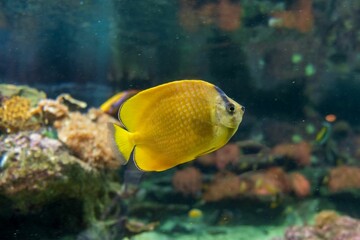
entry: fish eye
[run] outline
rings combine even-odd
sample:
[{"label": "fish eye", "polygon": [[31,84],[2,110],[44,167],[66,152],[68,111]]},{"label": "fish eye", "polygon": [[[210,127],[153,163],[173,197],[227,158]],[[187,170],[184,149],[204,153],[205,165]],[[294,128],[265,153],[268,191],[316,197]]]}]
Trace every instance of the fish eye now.
[{"label": "fish eye", "polygon": [[231,114],[233,114],[235,111],[235,105],[231,103],[227,103],[226,108],[227,112]]}]

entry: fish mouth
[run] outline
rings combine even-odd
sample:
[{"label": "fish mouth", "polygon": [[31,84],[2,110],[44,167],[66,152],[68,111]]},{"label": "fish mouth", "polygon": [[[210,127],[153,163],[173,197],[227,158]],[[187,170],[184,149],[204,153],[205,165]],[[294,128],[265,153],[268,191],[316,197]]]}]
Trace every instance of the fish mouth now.
[{"label": "fish mouth", "polygon": [[244,115],[240,113],[238,114],[237,114],[231,117],[231,118],[226,127],[234,129],[238,128],[238,127],[240,124],[242,120],[242,115]]}]

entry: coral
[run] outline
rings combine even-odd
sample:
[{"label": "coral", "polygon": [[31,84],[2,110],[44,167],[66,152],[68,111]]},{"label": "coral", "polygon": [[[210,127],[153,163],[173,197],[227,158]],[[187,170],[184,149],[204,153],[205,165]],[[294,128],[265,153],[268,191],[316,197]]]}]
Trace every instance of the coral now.
[{"label": "coral", "polygon": [[332,210],[323,210],[315,216],[315,221],[314,225],[318,228],[323,228],[327,225],[330,225],[336,222],[340,216],[338,213]]},{"label": "coral", "polygon": [[288,179],[289,177],[289,183],[292,190],[295,194],[296,196],[301,198],[304,197],[309,196],[311,192],[311,186],[309,180],[304,176],[301,174],[296,172],[294,173],[289,174]]},{"label": "coral", "polygon": [[272,151],[273,155],[279,155],[290,159],[294,161],[297,165],[301,166],[305,166],[310,165],[311,161],[310,162],[311,154],[311,147],[309,143],[305,142],[300,142],[302,143],[294,144],[280,144],[274,147]]},{"label": "coral", "polygon": [[180,3],[180,9],[178,14],[179,16],[179,21],[182,27],[188,31],[193,32],[197,30],[199,26],[200,21],[198,19],[197,11],[198,10],[194,9],[194,5],[193,1],[185,0],[181,0]]},{"label": "coral", "polygon": [[84,109],[87,107],[87,103],[76,99],[74,98],[69,94],[63,93],[64,94],[60,94],[56,99],[57,102],[66,106],[72,111]]},{"label": "coral", "polygon": [[[0,149],[1,155],[6,158],[2,163],[2,170],[0,174],[0,193],[13,200],[17,207],[24,209],[32,205],[40,205],[50,201],[56,197],[62,196],[75,197],[80,196],[86,188],[85,184],[90,184],[90,180],[96,178],[96,172],[90,166],[69,154],[64,146],[60,141],[42,136],[40,133],[22,132],[21,133],[4,136],[1,139]],[[89,188],[95,188],[95,184]]]},{"label": "coral", "polygon": [[42,120],[45,124],[50,124],[50,125],[56,120],[62,119],[63,118],[67,116],[69,112],[68,107],[62,104],[57,100],[48,99],[44,99],[39,101],[38,106],[34,109],[32,111],[33,115],[39,115]]},{"label": "coral", "polygon": [[239,146],[235,143],[229,143],[224,146],[216,151],[206,155],[198,157],[198,162],[206,166],[211,166],[215,165],[219,170],[224,170],[229,165],[233,165],[239,161],[240,155],[240,151]]},{"label": "coral", "polygon": [[286,230],[284,240],[343,240],[356,240],[360,239],[360,221],[356,219],[346,216],[338,216],[335,212],[331,211],[323,211],[318,214],[315,218],[315,226],[296,226],[290,227]]},{"label": "coral", "polygon": [[330,192],[337,192],[352,189],[356,189],[360,188],[360,168],[358,167],[346,166],[342,166],[331,169],[327,177],[327,185]]},{"label": "coral", "polygon": [[301,32],[305,33],[311,31],[313,27],[314,18],[312,8],[312,0],[295,0],[293,4],[288,8],[290,9],[286,11],[282,11],[274,12],[272,15],[273,18],[270,19],[269,24],[271,27],[280,28],[286,28],[295,29]]},{"label": "coral", "polygon": [[196,1],[182,0],[180,3],[180,9],[179,16],[181,25],[186,29],[190,31],[195,31],[201,24],[206,25],[216,25],[220,29],[226,31],[234,31],[240,28],[241,26],[242,8],[239,2],[240,1],[221,0],[216,3],[212,2],[200,3]]},{"label": "coral", "polygon": [[298,227],[300,226],[292,226],[287,229],[285,233],[285,237],[281,240],[321,240],[320,238],[316,237],[316,229],[310,226]]},{"label": "coral", "polygon": [[96,168],[110,168],[115,169],[119,167],[120,163],[116,158],[109,142],[110,140],[110,133],[106,124],[115,120],[101,111],[96,109],[90,109],[87,114],[82,114],[78,112],[69,113],[68,117],[55,121],[54,126],[58,131],[59,139],[67,145],[75,155],[85,162]]},{"label": "coral", "polygon": [[42,91],[40,91],[34,88],[31,88],[27,86],[20,86],[9,84],[0,84],[0,96],[10,98],[15,96],[19,96],[27,99],[30,101],[30,105],[31,107],[35,107],[40,100],[46,98],[46,94]]},{"label": "coral", "polygon": [[201,164],[201,165],[209,167],[209,166],[213,166],[216,165],[216,151],[214,152],[200,156],[195,160]]},{"label": "coral", "polygon": [[235,163],[239,160],[240,152],[238,145],[235,143],[231,143],[227,144],[223,147],[219,149],[215,152],[216,156],[216,165],[219,170],[221,170],[225,169],[227,165]]},{"label": "coral", "polygon": [[273,167],[264,171],[260,171],[250,175],[249,178],[253,184],[253,186],[249,193],[251,195],[259,197],[264,196],[274,196],[280,194],[285,193],[289,191],[289,185],[287,176],[285,172],[281,168],[277,167]]},{"label": "coral", "polygon": [[73,156],[68,149],[63,143],[56,139],[52,139],[45,136],[40,132],[22,132],[15,134],[0,136],[0,143],[1,166],[0,177],[0,197],[10,200],[11,208],[19,210],[23,213],[32,212],[38,212],[46,206],[55,202],[69,201],[81,202],[83,207],[81,219],[82,223],[92,223],[96,221],[99,216],[110,202],[110,197],[116,193],[120,192],[120,184],[117,183],[118,179],[108,171],[105,175],[88,164]]},{"label": "coral", "polygon": [[310,195],[310,183],[304,176],[299,173],[286,174],[282,168],[277,167],[273,167],[266,170],[251,172],[238,176],[229,172],[218,173],[213,180],[205,190],[203,197],[205,201],[217,201],[234,198],[247,197],[263,200],[271,200],[276,196],[286,194],[293,191],[297,197],[304,197]]},{"label": "coral", "polygon": [[217,174],[212,182],[206,190],[203,196],[203,199],[208,202],[221,201],[219,200],[235,198],[241,195],[246,191],[247,191],[247,184],[240,179],[240,177],[232,173],[226,172],[228,173],[221,173]]},{"label": "coral", "polygon": [[238,2],[227,0],[220,0],[217,9],[217,24],[219,28],[225,31],[233,31],[239,28],[241,24],[240,20],[242,15],[242,10],[241,6]]},{"label": "coral", "polygon": [[197,169],[193,167],[189,167],[182,170],[177,171],[174,175],[172,179],[173,187],[174,185],[175,190],[181,193],[186,196],[191,195],[191,196],[195,196],[199,193],[200,193],[202,186],[202,176],[201,172]]},{"label": "coral", "polygon": [[11,133],[21,130],[33,129],[38,127],[38,123],[32,120],[32,115],[30,109],[30,100],[23,97],[17,96],[13,96],[13,97],[3,100],[1,104],[0,111],[0,132]]}]

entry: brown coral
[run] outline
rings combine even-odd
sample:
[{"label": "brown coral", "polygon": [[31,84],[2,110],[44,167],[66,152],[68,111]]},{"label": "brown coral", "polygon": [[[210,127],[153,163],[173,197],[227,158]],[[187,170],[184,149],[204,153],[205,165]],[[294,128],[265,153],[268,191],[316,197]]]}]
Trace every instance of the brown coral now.
[{"label": "brown coral", "polygon": [[323,210],[315,216],[315,226],[318,228],[322,228],[326,226],[334,223],[339,219],[340,215],[336,212],[332,210]]},{"label": "brown coral", "polygon": [[109,131],[107,127],[108,122],[114,121],[114,119],[101,111],[96,109],[90,109],[87,114],[82,114],[78,112],[70,113],[68,117],[57,121],[53,124],[57,128],[59,139],[65,143],[73,152],[78,157],[92,166],[98,168],[118,168],[121,162],[116,159],[111,147]]},{"label": "brown coral", "polygon": [[190,31],[195,31],[201,24],[206,25],[212,24],[225,31],[234,31],[241,27],[242,8],[239,2],[240,1],[221,0],[216,3],[212,2],[200,3],[199,1],[185,0],[180,0],[180,9],[179,16],[181,25],[186,29]]},{"label": "brown coral", "polygon": [[296,196],[301,198],[310,195],[311,191],[311,186],[309,181],[306,177],[299,173],[295,173],[297,172],[289,174],[289,180],[291,187],[292,191],[294,192]]},{"label": "brown coral", "polygon": [[272,151],[273,155],[279,155],[290,159],[300,166],[305,166],[310,165],[311,161],[311,147],[309,143],[305,142],[300,142],[302,143],[294,144],[280,144],[274,147]]},{"label": "brown coral", "polygon": [[219,201],[225,199],[229,199],[243,197],[251,197],[265,200],[271,198],[280,194],[286,193],[290,191],[290,186],[288,181],[288,177],[284,171],[280,168],[271,168],[265,171],[253,172],[239,176],[229,172],[221,173],[217,174],[214,179],[206,190],[204,194],[204,201]]},{"label": "brown coral", "polygon": [[224,146],[216,151],[216,164],[217,168],[221,170],[225,169],[227,165],[236,163],[239,159],[240,154],[240,150],[237,144],[235,143],[229,143]]},{"label": "brown coral", "polygon": [[213,153],[206,154],[198,157],[196,160],[198,162],[204,166],[210,167],[208,166],[214,166],[216,163],[216,152],[211,152]]},{"label": "brown coral", "polygon": [[313,27],[314,18],[312,8],[312,0],[296,0],[289,8],[289,10],[285,11],[279,11],[272,14],[273,19],[270,19],[269,26],[277,28],[286,28],[295,29],[301,32],[305,33],[311,31]]},{"label": "brown coral", "polygon": [[249,177],[253,185],[253,186],[249,194],[255,196],[274,196],[278,194],[285,193],[289,191],[289,185],[287,176],[283,169],[278,167],[274,167],[264,171],[260,171],[250,175]]},{"label": "brown coral", "polygon": [[37,127],[37,123],[30,120],[32,116],[30,110],[30,100],[19,96],[14,96],[10,98],[3,101],[0,110],[0,131],[8,133],[12,133],[21,130],[25,130]]},{"label": "brown coral", "polygon": [[56,120],[58,120],[67,116],[69,112],[68,107],[62,104],[57,100],[48,99],[44,99],[39,101],[37,108],[33,109],[32,112],[35,115],[39,115],[42,120],[45,124],[51,124]]},{"label": "brown coral", "polygon": [[224,170],[229,165],[233,165],[237,162],[239,161],[240,154],[240,150],[237,143],[228,143],[223,147],[212,153],[201,156],[197,160],[202,164],[206,166],[211,166],[215,165],[219,170]]},{"label": "brown coral", "polygon": [[319,213],[315,218],[315,225],[297,226],[289,227],[286,231],[283,240],[291,240],[295,239],[302,240],[356,240],[360,239],[360,221],[356,219],[346,216],[339,216],[335,212],[327,210]]},{"label": "brown coral", "polygon": [[217,24],[219,28],[225,31],[233,31],[239,28],[240,28],[241,24],[242,10],[241,5],[237,2],[232,1],[228,0],[220,0],[217,9]]},{"label": "brown coral", "polygon": [[215,177],[213,181],[210,186],[206,189],[206,191],[203,196],[204,200],[208,202],[219,201],[224,199],[235,198],[245,193],[247,189],[247,184],[240,179],[240,177],[232,173],[220,173],[215,176]]},{"label": "brown coral", "polygon": [[174,175],[172,179],[173,187],[174,185],[175,190],[182,193],[183,195],[188,196],[188,195],[195,196],[201,191],[202,185],[202,176],[201,172],[197,169],[193,167],[189,167],[182,170],[177,171]]},{"label": "brown coral", "polygon": [[332,192],[337,192],[346,190],[351,189],[356,189],[360,188],[360,168],[358,167],[346,166],[342,166],[331,169],[328,175],[328,182],[327,180],[328,189]]}]

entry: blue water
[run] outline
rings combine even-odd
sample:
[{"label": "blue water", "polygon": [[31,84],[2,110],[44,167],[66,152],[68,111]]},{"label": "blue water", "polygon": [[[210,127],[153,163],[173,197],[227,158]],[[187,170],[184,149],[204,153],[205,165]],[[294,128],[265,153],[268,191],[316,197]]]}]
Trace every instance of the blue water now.
[{"label": "blue water", "polygon": [[[229,96],[247,108],[243,121],[230,143],[237,143],[237,153],[219,152],[209,165],[198,160],[161,173],[146,173],[137,192],[129,197],[115,197],[120,190],[125,167],[100,169],[94,188],[95,196],[89,197],[86,186],[93,184],[85,173],[85,185],[71,193],[54,197],[48,201],[39,201],[23,192],[13,195],[9,193],[14,184],[23,181],[9,167],[21,160],[18,140],[34,132],[60,131],[49,118],[37,128],[22,128],[7,133],[0,110],[0,207],[0,235],[2,239],[243,239],[288,239],[283,235],[288,226],[313,224],[316,213],[329,209],[357,219],[360,213],[357,205],[359,193],[359,144],[360,92],[359,15],[360,6],[356,0],[334,1],[312,0],[268,0],[250,1],[242,0],[186,1],[147,0],[139,1],[124,0],[42,1],[2,0],[0,4],[0,84],[24,85],[44,91],[49,99],[54,99],[62,93],[69,93],[73,98],[87,103],[87,109],[78,110],[85,114],[89,108],[97,108],[114,94],[131,89],[141,90],[178,79],[203,79],[218,86]],[[233,190],[230,182],[217,190],[223,198],[207,200],[209,188],[229,174],[240,178],[248,184],[241,194],[230,195],[246,185],[237,184]],[[176,172],[192,167],[201,173],[201,187],[193,191],[187,189],[196,186],[193,174],[185,175],[179,181],[186,190],[181,191],[174,182]],[[70,154],[88,163],[88,159],[74,150],[67,141],[59,139]],[[0,85],[0,107],[4,108],[6,100],[12,97],[4,93],[8,86]],[[301,173],[309,183],[308,188],[298,179],[291,183],[291,173]],[[19,164],[29,171],[37,169],[37,163],[30,162]],[[202,216],[198,218],[187,215],[191,209],[200,209]],[[280,168],[284,175],[272,175],[274,166]],[[305,192],[303,196],[295,190],[296,185]],[[57,192],[51,186],[40,191]],[[339,167],[345,176],[334,174]],[[91,123],[97,123],[98,119],[90,115]],[[106,192],[109,182],[114,188]],[[102,148],[96,145],[89,152]],[[304,142],[308,148],[298,148]],[[275,149],[280,146],[285,152]],[[15,176],[10,182],[11,173]],[[109,207],[110,213],[104,214]]]}]

